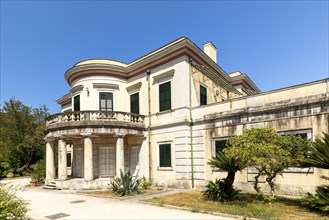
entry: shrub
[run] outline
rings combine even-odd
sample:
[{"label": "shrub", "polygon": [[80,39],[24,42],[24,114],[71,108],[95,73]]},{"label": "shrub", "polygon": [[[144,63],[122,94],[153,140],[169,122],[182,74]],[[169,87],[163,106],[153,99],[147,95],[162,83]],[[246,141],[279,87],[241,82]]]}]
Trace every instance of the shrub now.
[{"label": "shrub", "polygon": [[231,200],[235,199],[238,194],[241,191],[236,189],[235,188],[230,186],[230,184],[227,184],[224,179],[216,179],[216,181],[214,182],[210,181],[206,186],[206,191],[204,191],[203,196],[206,200],[209,200],[223,202],[226,200]]},{"label": "shrub", "polygon": [[120,196],[129,195],[132,193],[136,192],[139,193],[138,188],[140,184],[141,181],[135,175],[135,177],[131,174],[130,169],[127,170],[123,173],[121,169],[120,170],[120,177],[114,177],[109,184],[113,192],[114,192],[120,195]]},{"label": "shrub", "polygon": [[32,169],[31,178],[37,181],[39,184],[44,183],[44,182],[46,175],[46,160],[44,159],[40,160],[36,163],[37,164],[32,165]]},{"label": "shrub", "polygon": [[150,188],[151,184],[150,181],[147,180],[145,176],[143,176],[143,177],[140,184],[143,190],[144,189],[145,190]]},{"label": "shrub", "polygon": [[12,170],[9,163],[7,162],[0,162],[0,178],[5,177],[6,177],[7,174]]},{"label": "shrub", "polygon": [[325,185],[327,186],[323,186],[317,187],[315,196],[310,193],[307,193],[307,196],[302,199],[302,203],[306,205],[307,205],[313,209],[324,213],[325,214],[329,214],[329,185]]},{"label": "shrub", "polygon": [[17,189],[10,185],[0,184],[0,219],[29,219],[26,215],[28,210],[27,207],[28,203],[20,198],[16,195]]}]

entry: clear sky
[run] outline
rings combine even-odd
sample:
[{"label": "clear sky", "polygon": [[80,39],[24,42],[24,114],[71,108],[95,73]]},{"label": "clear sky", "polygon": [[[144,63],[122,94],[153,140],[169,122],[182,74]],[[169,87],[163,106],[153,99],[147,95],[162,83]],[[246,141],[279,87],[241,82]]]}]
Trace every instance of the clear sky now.
[{"label": "clear sky", "polygon": [[60,108],[55,101],[69,91],[69,87],[64,78],[65,71],[81,60],[93,58],[108,58],[128,63],[182,36],[188,37],[201,48],[209,41],[213,42],[217,47],[218,64],[228,73],[238,70],[248,75],[262,91],[266,91],[317,80],[329,77],[328,14],[329,8],[328,1],[160,1],[155,2],[149,1],[1,1],[1,104],[13,97],[29,106],[36,107],[44,103],[52,113],[60,113]]}]

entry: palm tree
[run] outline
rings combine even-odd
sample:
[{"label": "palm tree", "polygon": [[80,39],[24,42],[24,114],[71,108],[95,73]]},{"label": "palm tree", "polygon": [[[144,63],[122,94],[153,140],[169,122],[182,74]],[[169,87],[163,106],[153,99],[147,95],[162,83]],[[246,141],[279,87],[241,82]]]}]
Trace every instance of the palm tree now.
[{"label": "palm tree", "polygon": [[319,139],[319,138],[314,142],[310,148],[310,153],[308,157],[303,161],[305,162],[304,164],[305,166],[314,167],[325,169],[329,169],[329,134],[327,133],[323,133],[324,135],[323,137]]},{"label": "palm tree", "polygon": [[235,160],[234,158],[230,158],[226,157],[225,153],[220,151],[216,154],[216,157],[212,157],[208,163],[210,165],[221,170],[228,172],[227,176],[224,181],[226,186],[229,188],[232,188],[235,179],[235,175],[237,171],[240,171],[246,167],[246,165],[242,165]]},{"label": "palm tree", "polygon": [[[315,167],[325,169],[329,169],[329,133],[322,133],[325,135],[321,139],[317,139],[315,141],[310,149],[310,153],[308,157],[303,161],[305,161],[304,166]],[[307,193],[307,196],[303,200],[304,203],[310,205],[311,208],[319,210],[327,214],[329,213],[329,184],[324,186],[318,186],[316,190],[316,194],[312,195],[311,193]],[[328,181],[329,177],[321,176]]]}]

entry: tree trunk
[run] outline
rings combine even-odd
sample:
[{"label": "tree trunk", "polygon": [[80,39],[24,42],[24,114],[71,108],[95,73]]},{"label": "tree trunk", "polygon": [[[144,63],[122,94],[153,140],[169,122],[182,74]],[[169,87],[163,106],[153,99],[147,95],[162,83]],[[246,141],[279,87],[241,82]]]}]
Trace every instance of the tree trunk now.
[{"label": "tree trunk", "polygon": [[229,187],[232,188],[233,186],[233,185],[235,178],[235,173],[237,172],[233,171],[229,171],[225,180],[225,184]]}]

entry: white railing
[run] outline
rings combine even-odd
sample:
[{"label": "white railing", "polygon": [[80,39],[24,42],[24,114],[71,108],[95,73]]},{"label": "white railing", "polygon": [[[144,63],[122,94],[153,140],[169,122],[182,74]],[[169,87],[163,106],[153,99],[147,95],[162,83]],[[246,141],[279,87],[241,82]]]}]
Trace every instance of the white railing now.
[{"label": "white railing", "polygon": [[90,121],[94,122],[101,121],[99,122],[106,121],[111,121],[126,122],[130,123],[143,124],[144,122],[144,116],[138,114],[125,112],[111,111],[77,111],[73,112],[68,112],[52,115],[46,118],[46,126],[53,125],[58,123],[69,122]]}]

